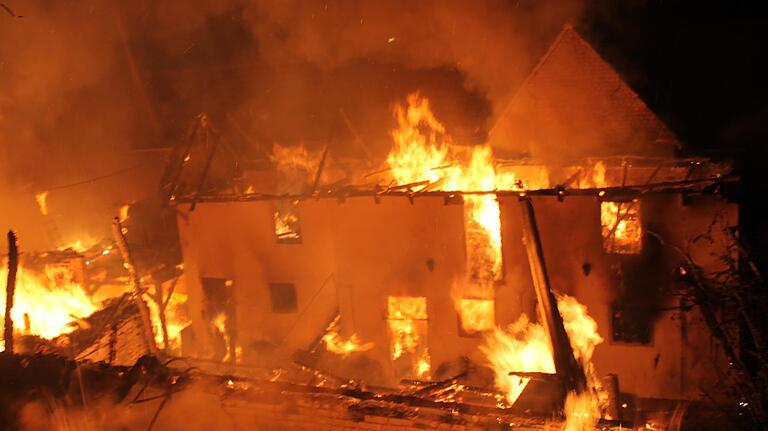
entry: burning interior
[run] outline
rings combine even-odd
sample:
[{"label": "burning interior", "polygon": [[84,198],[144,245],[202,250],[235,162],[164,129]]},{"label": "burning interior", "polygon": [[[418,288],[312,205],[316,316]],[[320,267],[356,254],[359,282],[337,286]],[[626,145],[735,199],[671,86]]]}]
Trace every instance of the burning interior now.
[{"label": "burning interior", "polygon": [[[541,429],[556,423],[564,429],[678,429],[683,402],[700,398],[702,385],[717,385],[717,368],[728,358],[709,342],[705,320],[670,293],[688,261],[675,250],[717,221],[726,227],[736,225],[736,205],[718,195],[731,170],[728,163],[673,157],[674,136],[571,28],[566,28],[517,94],[485,145],[469,145],[454,140],[434,113],[429,99],[416,91],[393,105],[392,147],[384,161],[337,159],[327,147],[318,151],[274,145],[270,163],[255,168],[239,161],[205,114],[196,119],[186,140],[175,147],[162,180],[164,203],[174,210],[182,259],[149,258],[131,223],[130,206],[115,221],[114,240],[85,249],[69,248],[50,255],[24,256],[15,274],[16,292],[11,315],[20,351],[54,353],[127,367],[147,354],[183,359],[204,372],[228,377],[220,382],[236,403],[268,404],[266,397],[281,400],[263,423],[305,415],[294,428],[316,429],[302,402],[324,411],[348,406],[334,424],[356,428],[391,429],[441,424],[458,429],[520,428]],[[532,119],[560,115],[540,82],[561,79],[560,63],[574,56],[593,62],[598,84],[611,88],[612,103],[630,106],[626,121],[637,121],[633,140],[645,140],[639,154],[617,154],[588,147],[575,157],[509,157],[504,156],[506,139],[536,139],[554,145]],[[295,410],[275,408],[288,394],[302,394]],[[714,244],[698,244],[694,254],[712,254]],[[42,214],[47,214],[46,193],[36,196]],[[720,263],[709,258],[702,267],[717,272]],[[703,356],[717,358],[713,363],[698,360]],[[0,279],[12,277],[4,266]]]}]

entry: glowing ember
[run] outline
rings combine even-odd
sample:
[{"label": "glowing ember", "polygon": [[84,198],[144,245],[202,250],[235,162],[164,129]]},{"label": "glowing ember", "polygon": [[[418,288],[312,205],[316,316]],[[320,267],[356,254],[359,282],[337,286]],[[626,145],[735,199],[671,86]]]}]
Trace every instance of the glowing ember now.
[{"label": "glowing ember", "polygon": [[44,191],[36,194],[35,199],[37,203],[40,210],[41,214],[45,216],[48,215],[48,207],[47,203],[48,191]]},{"label": "glowing ember", "polygon": [[481,299],[473,299],[463,298],[458,301],[459,305],[459,309],[460,319],[463,331],[470,333],[489,331],[494,329],[495,325],[495,304],[493,300]]},{"label": "glowing ember", "polygon": [[411,370],[416,376],[427,377],[431,368],[428,348],[425,341],[427,312],[425,297],[407,297],[389,296],[388,301],[388,321],[391,343],[391,356],[394,361],[402,358],[411,360]]},{"label": "glowing ember", "polygon": [[603,243],[605,250],[611,253],[626,254],[637,254],[641,252],[642,246],[642,230],[639,213],[640,211],[640,201],[624,202],[605,201],[601,203],[601,225],[602,229]]},{"label": "glowing ember", "polygon": [[[12,317],[18,331],[26,334],[37,335],[43,338],[50,339],[64,333],[70,332],[76,328],[72,323],[78,318],[90,315],[97,309],[97,305],[93,303],[80,284],[73,281],[71,272],[66,267],[60,266],[46,265],[43,273],[38,273],[22,267],[18,268],[17,281]],[[0,272],[0,280],[7,280],[7,267],[4,262]],[[0,296],[0,308],[4,313],[5,307],[5,294]]]},{"label": "glowing ember", "polygon": [[322,340],[328,351],[340,355],[345,356],[353,352],[361,352],[369,350],[373,347],[373,343],[361,343],[357,335],[353,333],[347,340],[343,339],[339,333],[339,324],[340,316],[337,316],[328,328],[326,333],[323,337]]}]

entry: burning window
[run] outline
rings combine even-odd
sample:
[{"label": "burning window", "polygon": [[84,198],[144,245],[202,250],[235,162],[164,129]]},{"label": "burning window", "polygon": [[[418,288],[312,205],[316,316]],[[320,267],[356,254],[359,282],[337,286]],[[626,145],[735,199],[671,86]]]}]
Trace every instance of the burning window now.
[{"label": "burning window", "polygon": [[296,244],[301,243],[301,234],[298,213],[298,201],[290,201],[284,200],[275,202],[274,219],[274,227],[278,243],[291,244]]},{"label": "burning window", "polygon": [[428,378],[431,366],[427,341],[427,334],[428,330],[426,298],[422,297],[389,296],[388,301],[388,324],[391,348],[391,355],[397,374],[402,377]]},{"label": "burning window", "polygon": [[640,218],[640,203],[638,199],[630,202],[605,201],[601,203],[601,220],[603,243],[604,248],[608,253],[625,254],[639,254],[642,247],[642,230]]},{"label": "burning window", "polygon": [[491,330],[495,328],[495,302],[490,299],[482,299],[462,298],[459,302],[459,310],[460,328],[463,335],[472,335]]},{"label": "burning window", "polygon": [[297,310],[297,298],[295,285],[291,283],[269,283],[270,296],[271,300],[272,311],[276,313],[295,313]]}]

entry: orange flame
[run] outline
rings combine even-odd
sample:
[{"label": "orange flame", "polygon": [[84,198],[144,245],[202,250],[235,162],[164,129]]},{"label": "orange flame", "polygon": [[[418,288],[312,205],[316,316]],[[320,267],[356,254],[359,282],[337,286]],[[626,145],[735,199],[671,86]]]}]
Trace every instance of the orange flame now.
[{"label": "orange flame", "polygon": [[337,316],[328,328],[326,333],[323,337],[322,340],[328,351],[342,356],[346,356],[354,352],[361,352],[370,350],[375,345],[371,342],[362,344],[357,335],[353,334],[347,339],[343,339],[339,333],[340,327],[340,316]]},{"label": "orange flame", "polygon": [[[406,107],[395,105],[394,112],[398,127],[391,131],[394,145],[387,158],[394,181],[400,185],[414,184],[426,182],[429,188],[434,190],[476,192],[491,192],[500,188],[510,190],[522,190],[524,186],[515,173],[510,171],[498,172],[492,150],[488,145],[475,146],[470,149],[454,146],[444,127],[432,113],[429,101],[416,93],[408,95]],[[480,296],[491,297],[493,293],[493,282],[502,278],[501,224],[499,205],[495,195],[491,194],[464,195],[466,244],[468,260],[468,278],[475,284],[481,286]]]},{"label": "orange flame", "polygon": [[486,335],[485,344],[480,346],[480,350],[487,358],[495,374],[495,383],[497,388],[505,393],[507,402],[511,405],[515,403],[529,381],[529,378],[509,375],[510,372],[537,372],[555,374],[555,367],[548,335],[542,325],[530,322],[526,314],[522,314],[519,319],[505,330],[496,327],[493,332]]},{"label": "orange flame", "polygon": [[[495,374],[496,387],[504,392],[508,403],[513,405],[528,383],[529,378],[509,375],[510,372],[538,372],[551,374],[556,372],[549,337],[542,325],[535,323],[530,323],[526,315],[522,314],[518,320],[505,331],[497,328],[486,336],[485,343],[480,348],[488,360]],[[591,360],[595,347],[603,341],[599,334],[596,322],[588,315],[586,307],[578,302],[575,298],[565,295],[557,295],[558,307],[576,359],[581,363],[587,376],[590,389],[583,394],[573,394],[570,414],[567,406],[565,415],[584,415],[584,405],[598,404],[598,395],[602,390],[594,370]],[[590,415],[599,416],[599,411],[590,410]]]},{"label": "orange flame", "polygon": [[470,333],[489,331],[494,329],[495,325],[495,304],[493,300],[485,299],[478,299],[462,298],[457,301],[459,305],[459,312],[462,328],[465,332]]},{"label": "orange flame", "polygon": [[35,195],[35,199],[37,203],[41,213],[44,216],[48,215],[48,207],[47,203],[48,191],[45,191],[38,193]]},{"label": "orange flame", "polygon": [[[60,266],[46,265],[42,274],[20,266],[18,270],[16,287],[12,315],[17,331],[27,334],[39,336],[46,339],[51,339],[61,334],[70,332],[76,328],[72,323],[78,318],[85,317],[96,311],[97,307],[79,283],[75,282],[71,273],[68,268]],[[4,263],[0,273],[0,280],[7,280],[7,268]],[[5,294],[0,296],[0,310],[5,311]]]},{"label": "orange flame", "polygon": [[640,253],[642,246],[642,228],[639,215],[640,205],[639,201],[635,200],[630,202],[623,202],[607,201],[601,202],[601,222],[603,241],[605,250],[612,253],[627,254],[636,254]]},{"label": "orange flame", "polygon": [[427,377],[431,367],[429,352],[424,339],[427,319],[426,298],[422,297],[389,296],[388,301],[388,323],[391,341],[390,346],[392,360],[398,360],[406,354],[410,354],[413,361],[412,370],[415,375],[421,377]]}]

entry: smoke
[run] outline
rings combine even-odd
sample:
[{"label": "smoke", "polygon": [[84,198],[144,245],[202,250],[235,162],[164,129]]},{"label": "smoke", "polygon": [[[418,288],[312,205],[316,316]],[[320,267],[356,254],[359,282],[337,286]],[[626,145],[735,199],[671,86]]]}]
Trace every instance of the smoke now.
[{"label": "smoke", "polygon": [[[76,2],[29,0],[5,3],[22,19],[0,13],[0,200],[13,210],[0,215],[0,227],[18,227],[29,245],[50,246],[77,231],[99,236],[118,206],[153,193],[165,153],[135,153],[136,149],[168,147],[180,140],[194,115],[205,111],[238,151],[248,157],[263,157],[275,143],[319,148],[329,143],[332,154],[383,158],[390,145],[391,105],[416,89],[433,100],[436,112],[457,142],[477,143],[485,140],[489,125],[562,25],[579,19],[582,0],[537,1],[529,0],[437,1],[293,1],[198,0],[182,2],[83,0]],[[40,234],[35,226],[46,223],[31,202],[35,193],[109,174],[136,165],[141,166],[110,178],[74,186],[69,196],[53,191],[49,199],[58,234]]]}]

